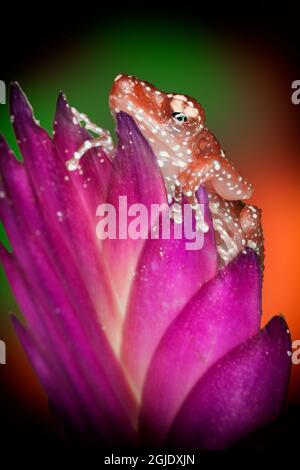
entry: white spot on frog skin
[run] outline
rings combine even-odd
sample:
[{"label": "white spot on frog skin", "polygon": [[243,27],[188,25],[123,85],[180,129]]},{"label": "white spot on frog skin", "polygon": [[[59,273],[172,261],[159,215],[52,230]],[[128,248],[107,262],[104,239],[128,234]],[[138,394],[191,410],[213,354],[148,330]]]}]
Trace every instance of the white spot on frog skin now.
[{"label": "white spot on frog skin", "polygon": [[218,161],[214,161],[214,164],[215,170],[218,170],[216,171],[220,170],[221,167],[219,162]]},{"label": "white spot on frog skin", "polygon": [[190,117],[195,117],[199,115],[197,114],[199,114],[197,109],[195,108],[193,108],[189,106],[187,107],[186,107],[184,111],[187,116]]},{"label": "white spot on frog skin", "polygon": [[78,169],[79,167],[78,162],[74,159],[70,159],[72,160],[69,160],[66,164],[68,170],[70,171],[74,171]]},{"label": "white spot on frog skin", "polygon": [[174,99],[182,101],[187,101],[187,100],[186,96],[179,94],[177,94],[173,96]]},{"label": "white spot on frog skin", "polygon": [[169,153],[165,151],[160,151],[159,153],[160,157],[169,157]]},{"label": "white spot on frog skin", "polygon": [[184,104],[183,102],[179,100],[173,99],[170,104],[171,108],[174,112],[182,112],[184,108]]},{"label": "white spot on frog skin", "polygon": [[86,149],[90,149],[92,146],[91,141],[88,140],[84,142],[84,145]]},{"label": "white spot on frog skin", "polygon": [[253,240],[248,240],[247,245],[248,247],[255,250],[257,247],[256,241],[255,243]]}]

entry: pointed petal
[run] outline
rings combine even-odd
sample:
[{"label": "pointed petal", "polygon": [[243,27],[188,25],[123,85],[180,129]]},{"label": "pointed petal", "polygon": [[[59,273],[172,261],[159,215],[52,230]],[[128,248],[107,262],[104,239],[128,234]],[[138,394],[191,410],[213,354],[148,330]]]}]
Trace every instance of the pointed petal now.
[{"label": "pointed petal", "polygon": [[[116,329],[109,320],[105,321],[107,315],[114,317],[114,305],[95,236],[95,227],[91,222],[89,201],[71,184],[67,189],[62,182],[65,178],[65,169],[49,137],[35,122],[30,106],[18,87],[12,86],[11,105],[15,128],[21,149],[24,154],[25,164],[18,163],[3,140],[0,141],[1,191],[0,211],[14,251],[13,256],[2,250],[0,254],[17,299],[28,322],[29,334],[21,333],[24,343],[37,353],[31,358],[41,376],[52,381],[49,387],[51,394],[56,379],[63,379],[61,384],[62,400],[68,393],[77,395],[87,413],[87,420],[101,434],[106,433],[105,427],[112,428],[116,437],[125,430],[132,436],[131,421],[135,412],[135,404],[127,383],[104,333],[105,326],[109,337]],[[57,392],[55,409],[63,409],[64,405]],[[65,378],[69,387],[65,389]],[[112,435],[108,429],[107,436]],[[101,324],[98,317],[100,313]]]},{"label": "pointed petal", "polygon": [[219,272],[217,276],[202,287],[169,327],[156,350],[150,365],[144,387],[141,414],[141,422],[142,434],[154,437],[156,441],[163,440],[171,422],[183,401],[193,386],[211,365],[230,350],[246,339],[256,334],[259,330],[261,311],[261,276],[259,263],[256,255],[252,250],[248,250],[247,254],[242,253],[233,261]]},{"label": "pointed petal", "polygon": [[281,412],[286,397],[290,374],[291,360],[289,354],[291,347],[291,342],[286,323],[282,317],[277,316],[272,319],[264,329],[255,336],[230,352],[208,370],[191,391],[178,413],[169,434],[168,442],[171,446],[200,449],[222,449],[229,446],[246,435],[276,419]]},{"label": "pointed petal", "polygon": [[[135,386],[140,391],[152,356],[159,341],[167,328],[196,291],[206,282],[217,274],[217,258],[211,217],[206,198],[206,194],[203,190],[200,195],[200,200],[205,206],[204,217],[209,226],[209,231],[205,234],[203,247],[197,250],[187,250],[188,239],[184,236],[180,239],[149,239],[146,243],[138,264],[135,278],[130,297],[123,333],[123,339],[122,358]],[[174,226],[173,220],[170,226]]]},{"label": "pointed petal", "polygon": [[[133,119],[125,113],[120,112],[117,116],[118,124],[117,130],[119,138],[118,148],[113,163],[113,169],[108,192],[107,203],[112,205],[116,210],[118,223],[117,230],[121,227],[125,230],[125,236],[123,240],[120,236],[115,239],[105,239],[104,250],[108,266],[112,266],[111,277],[121,304],[124,306],[132,279],[137,259],[144,243],[144,239],[132,240],[127,235],[127,222],[126,217],[127,209],[134,204],[143,205],[150,215],[150,204],[166,204],[166,193],[162,177],[155,157],[148,143],[140,132]],[[119,210],[120,196],[123,200]],[[128,222],[133,219],[129,217]]]},{"label": "pointed petal", "polygon": [[[105,201],[107,192],[107,188],[110,176],[112,164],[102,147],[87,151],[80,161],[80,171],[74,171],[68,172],[68,176],[71,180],[84,199],[88,199],[91,210],[95,217],[97,205]],[[54,123],[54,135],[53,140],[58,156],[63,163],[64,167],[67,161],[72,158],[74,154],[86,140],[91,140],[91,135],[75,120],[70,106],[68,103],[64,94],[60,93],[58,98]]]},{"label": "pointed petal", "polygon": [[[17,177],[12,179],[10,173],[12,164],[6,162],[5,151],[1,152],[3,178],[6,191],[10,196],[11,209],[5,205],[7,215],[3,224],[10,224],[16,235],[23,236],[21,228],[14,227],[14,221],[17,217],[20,221],[35,211],[35,233],[41,234],[39,242],[34,234],[36,243],[44,243],[44,238],[47,238],[45,249],[50,253],[54,252],[53,259],[60,266],[58,270],[67,270],[71,275],[72,265],[84,280],[91,298],[95,306],[101,305],[100,318],[108,334],[117,345],[120,333],[120,319],[105,268],[102,261],[101,248],[96,236],[96,216],[97,200],[96,189],[87,182],[85,187],[85,175],[72,175],[66,169],[64,162],[58,156],[55,148],[47,133],[39,127],[33,116],[31,108],[26,98],[17,85],[13,85],[11,91],[11,113],[14,117],[14,127],[25,162],[22,169],[18,169],[19,173],[26,173],[23,177],[24,183],[22,189],[31,196],[26,203],[27,211],[22,212],[14,193],[19,191],[19,183]],[[17,242],[13,247],[16,253],[18,249]],[[15,166],[13,175],[18,174]],[[21,244],[28,243],[25,239]],[[13,180],[14,185],[8,184]]]}]

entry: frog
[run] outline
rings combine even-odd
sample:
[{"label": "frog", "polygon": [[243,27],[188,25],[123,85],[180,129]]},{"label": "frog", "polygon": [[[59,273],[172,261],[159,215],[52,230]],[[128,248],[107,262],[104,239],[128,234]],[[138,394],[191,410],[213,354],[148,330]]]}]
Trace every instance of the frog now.
[{"label": "frog", "polygon": [[[203,106],[194,98],[186,94],[165,92],[148,82],[131,75],[119,74],[114,80],[109,97],[109,104],[112,115],[116,119],[118,113],[125,112],[131,116],[142,134],[151,146],[164,179],[168,200],[172,208],[171,215],[177,223],[181,222],[183,200],[187,202],[195,211],[198,229],[207,232],[209,228],[203,217],[202,210],[198,211],[197,192],[200,186],[205,188],[212,217],[217,249],[221,265],[226,265],[241,251],[245,251],[247,247],[255,251],[260,259],[263,268],[264,250],[264,241],[261,220],[261,209],[244,201],[252,197],[253,187],[228,158],[216,137],[206,125],[206,118]],[[115,151],[112,138],[109,132],[92,123],[87,116],[73,108],[74,118],[84,122],[86,128],[98,136],[86,141],[67,164],[70,170],[77,168],[81,157],[91,148],[102,146],[106,151],[109,158],[113,159]]]}]

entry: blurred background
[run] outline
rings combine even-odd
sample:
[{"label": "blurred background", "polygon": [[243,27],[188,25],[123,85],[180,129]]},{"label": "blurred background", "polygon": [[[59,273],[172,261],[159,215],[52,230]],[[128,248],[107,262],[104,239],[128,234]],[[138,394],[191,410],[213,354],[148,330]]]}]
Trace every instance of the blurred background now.
[{"label": "blurred background", "polygon": [[[198,9],[190,5],[186,12],[183,4],[179,12],[151,3],[140,6],[112,7],[110,12],[82,8],[65,11],[51,3],[31,12],[28,8],[7,11],[0,33],[1,47],[0,79],[8,83],[17,79],[26,93],[42,126],[51,131],[57,95],[61,88],[66,94],[70,103],[103,127],[113,130],[114,126],[108,107],[108,94],[114,77],[120,73],[132,74],[151,82],[165,91],[188,94],[196,98],[205,108],[208,126],[216,135],[230,159],[253,184],[255,190],[251,202],[262,208],[266,250],[263,292],[263,324],[274,314],[282,313],[288,322],[293,340],[300,339],[300,251],[299,244],[300,222],[300,144],[299,127],[300,105],[296,106],[291,101],[291,82],[300,78],[298,23],[299,13],[293,3],[278,7],[265,4],[244,6],[240,11],[226,2],[226,7],[202,5]],[[2,270],[0,276],[0,338],[7,343],[7,365],[0,365],[0,422],[8,421],[6,431],[21,438],[25,430],[36,435],[37,429],[46,434],[52,425],[46,397],[28,363],[11,326],[10,313],[19,311]],[[12,132],[7,105],[0,105],[0,130],[6,137],[13,150],[18,154],[16,142]],[[300,405],[300,365],[294,366],[289,394],[289,406]],[[1,240],[8,247],[8,242],[1,226]]]}]

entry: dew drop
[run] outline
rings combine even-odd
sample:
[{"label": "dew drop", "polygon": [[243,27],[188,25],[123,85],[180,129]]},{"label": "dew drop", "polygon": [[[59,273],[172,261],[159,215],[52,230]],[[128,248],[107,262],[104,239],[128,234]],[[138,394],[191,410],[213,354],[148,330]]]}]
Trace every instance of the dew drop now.
[{"label": "dew drop", "polygon": [[57,211],[56,214],[58,218],[59,221],[62,221],[64,217],[64,215],[61,211]]}]

